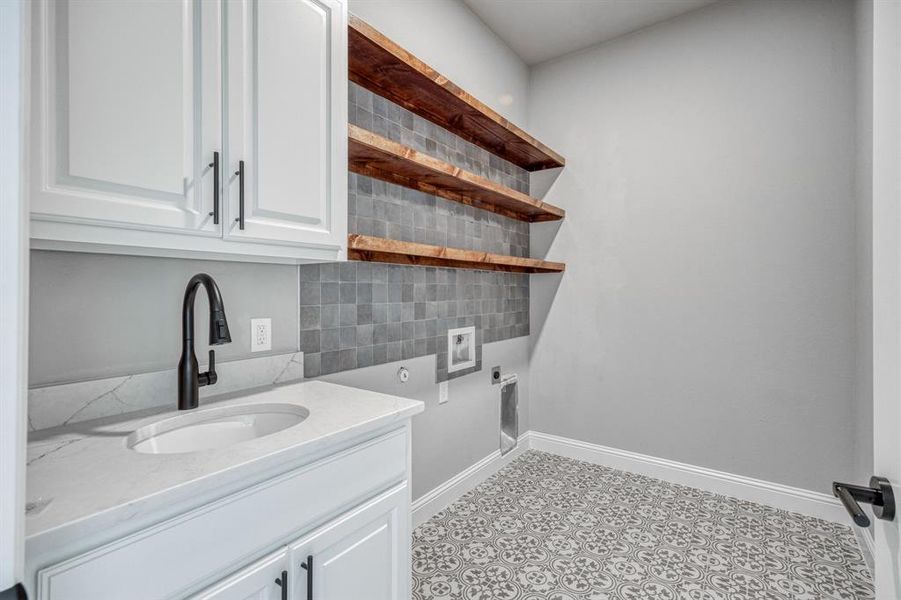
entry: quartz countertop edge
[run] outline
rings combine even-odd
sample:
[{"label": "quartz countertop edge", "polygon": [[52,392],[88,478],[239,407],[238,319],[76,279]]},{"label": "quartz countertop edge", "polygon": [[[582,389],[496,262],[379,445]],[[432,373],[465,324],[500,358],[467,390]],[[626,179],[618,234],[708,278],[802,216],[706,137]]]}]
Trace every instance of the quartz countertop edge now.
[{"label": "quartz countertop edge", "polygon": [[247,478],[248,487],[266,479],[265,475],[273,469],[300,461],[307,455],[315,456],[325,449],[391,426],[424,411],[424,404],[420,401],[319,381],[306,381],[205,405],[209,407],[242,404],[286,403],[306,407],[311,414],[300,424],[270,435],[224,448],[179,454],[142,454],[127,448],[125,438],[135,429],[178,414],[177,410],[99,425],[87,423],[55,431],[28,443],[27,502],[30,508],[26,521],[26,544],[30,553],[42,554],[47,550],[70,543],[89,533],[117,527],[131,520],[140,521],[158,511],[234,483],[236,479]]}]

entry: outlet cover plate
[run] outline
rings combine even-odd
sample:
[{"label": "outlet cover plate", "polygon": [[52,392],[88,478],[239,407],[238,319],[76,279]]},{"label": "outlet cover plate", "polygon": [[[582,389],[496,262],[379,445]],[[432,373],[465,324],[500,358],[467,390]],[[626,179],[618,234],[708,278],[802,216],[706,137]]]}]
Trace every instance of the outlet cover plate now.
[{"label": "outlet cover plate", "polygon": [[251,321],[251,352],[271,351],[272,346],[272,337],[271,318],[253,318]]}]

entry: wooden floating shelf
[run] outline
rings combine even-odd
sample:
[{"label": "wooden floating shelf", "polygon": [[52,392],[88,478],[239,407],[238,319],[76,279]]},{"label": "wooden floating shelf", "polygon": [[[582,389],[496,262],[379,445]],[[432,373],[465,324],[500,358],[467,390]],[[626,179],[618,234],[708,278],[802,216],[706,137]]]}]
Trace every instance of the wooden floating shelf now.
[{"label": "wooden floating shelf", "polygon": [[349,167],[351,171],[442,197],[523,221],[535,222],[564,219],[565,211],[520,192],[454,166],[448,163],[353,125],[348,125]]},{"label": "wooden floating shelf", "polygon": [[564,166],[564,158],[481,102],[357,17],[351,15],[349,21],[349,76],[352,81],[388,99],[510,162],[531,171]]},{"label": "wooden floating shelf", "polygon": [[348,237],[348,258],[354,260],[429,266],[529,273],[556,273],[565,271],[565,264],[561,263],[468,250],[401,241],[350,233]]}]

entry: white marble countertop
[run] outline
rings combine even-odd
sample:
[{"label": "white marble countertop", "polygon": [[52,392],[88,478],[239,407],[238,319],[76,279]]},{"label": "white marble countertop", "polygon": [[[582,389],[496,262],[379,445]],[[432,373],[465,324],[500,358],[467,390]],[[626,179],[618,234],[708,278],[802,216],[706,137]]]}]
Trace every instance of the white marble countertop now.
[{"label": "white marble countertop", "polygon": [[28,443],[26,540],[29,545],[46,548],[75,540],[80,536],[148,518],[155,511],[169,510],[213,490],[223,489],[245,480],[251,485],[268,471],[283,465],[289,466],[328,447],[401,422],[424,409],[424,405],[418,401],[317,381],[278,387],[213,403],[201,404],[200,408],[233,404],[286,403],[303,406],[309,410],[309,416],[298,425],[264,437],[223,448],[182,454],[141,454],[126,447],[126,436],[137,428],[177,414],[176,410],[110,423],[86,423],[36,436]]}]

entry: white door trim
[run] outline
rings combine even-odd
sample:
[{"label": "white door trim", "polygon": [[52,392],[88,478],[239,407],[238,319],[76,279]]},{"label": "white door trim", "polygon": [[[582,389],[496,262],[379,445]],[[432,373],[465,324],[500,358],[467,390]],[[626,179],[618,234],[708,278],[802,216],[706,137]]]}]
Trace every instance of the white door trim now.
[{"label": "white door trim", "polygon": [[0,329],[3,333],[0,337],[0,591],[11,587],[23,579],[26,407],[27,371],[28,251],[28,207],[23,185],[24,155],[28,73],[26,55],[29,27],[28,4],[17,0],[0,0],[0,132],[0,206],[2,210],[0,221]]},{"label": "white door trim", "polygon": [[[873,17],[873,254],[873,394],[874,474],[892,480],[896,498],[901,496],[901,442],[901,410],[898,403],[901,398],[901,205],[901,100],[901,76],[898,66],[901,55],[901,2],[876,1],[872,3]],[[898,598],[901,593],[901,530],[896,518],[895,522],[874,519],[876,592],[879,599]]]}]

